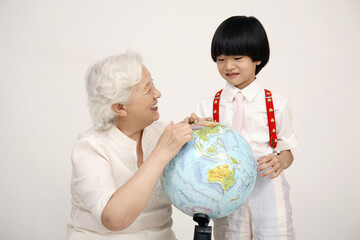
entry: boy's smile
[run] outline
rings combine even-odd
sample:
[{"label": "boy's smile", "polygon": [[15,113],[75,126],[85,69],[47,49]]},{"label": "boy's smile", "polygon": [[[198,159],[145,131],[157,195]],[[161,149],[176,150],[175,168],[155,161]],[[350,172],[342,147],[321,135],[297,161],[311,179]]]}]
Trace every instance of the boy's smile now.
[{"label": "boy's smile", "polygon": [[243,89],[255,80],[255,74],[256,66],[262,62],[260,61],[252,61],[251,57],[245,56],[225,55],[221,54],[223,55],[218,56],[216,60],[217,65],[219,73],[226,81],[240,89]]},{"label": "boy's smile", "polygon": [[229,72],[231,73],[226,73],[226,76],[229,78],[234,78],[239,75],[239,73],[235,73]]}]

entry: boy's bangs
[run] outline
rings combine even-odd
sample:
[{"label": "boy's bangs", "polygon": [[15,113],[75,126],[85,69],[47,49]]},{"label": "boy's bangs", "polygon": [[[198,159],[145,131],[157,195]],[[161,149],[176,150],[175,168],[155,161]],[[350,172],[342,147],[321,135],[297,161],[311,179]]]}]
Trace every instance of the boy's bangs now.
[{"label": "boy's bangs", "polygon": [[[248,50],[252,48],[248,45],[252,44],[246,40],[245,42],[243,37],[236,36],[238,37],[231,37],[222,39],[218,39],[218,40],[213,42],[213,57],[218,57],[218,56],[223,54],[228,56],[233,55],[252,56],[251,52],[252,51]],[[241,43],[243,44],[238,44]]]}]

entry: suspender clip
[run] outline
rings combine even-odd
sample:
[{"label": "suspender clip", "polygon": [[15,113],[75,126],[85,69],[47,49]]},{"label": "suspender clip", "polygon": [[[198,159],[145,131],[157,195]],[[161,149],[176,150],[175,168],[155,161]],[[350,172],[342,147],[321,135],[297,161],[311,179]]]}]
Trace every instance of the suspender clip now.
[{"label": "suspender clip", "polygon": [[272,149],[273,154],[279,155],[279,153],[275,150],[277,149],[273,148]]}]

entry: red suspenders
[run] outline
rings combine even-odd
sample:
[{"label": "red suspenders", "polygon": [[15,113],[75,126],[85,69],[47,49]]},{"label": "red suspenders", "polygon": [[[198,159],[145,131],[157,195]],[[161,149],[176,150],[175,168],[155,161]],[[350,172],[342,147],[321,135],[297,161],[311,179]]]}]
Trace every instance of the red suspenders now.
[{"label": "red suspenders", "polygon": [[217,92],[214,98],[213,103],[213,121],[215,122],[219,122],[219,109],[220,97],[222,92],[222,88],[221,90]]},{"label": "red suspenders", "polygon": [[276,130],[275,117],[273,103],[272,96],[270,91],[266,89],[264,89],[265,91],[265,97],[267,113],[268,124],[269,134],[269,143],[272,148],[275,149],[277,145],[277,137]]},{"label": "red suspenders", "polygon": [[[274,149],[276,148],[277,144],[277,140],[276,127],[274,110],[272,96],[270,91],[264,88],[265,92],[265,97],[267,113],[268,122],[269,134],[269,145]],[[219,90],[215,95],[213,102],[213,121],[215,122],[219,122],[219,106],[222,90]]]}]

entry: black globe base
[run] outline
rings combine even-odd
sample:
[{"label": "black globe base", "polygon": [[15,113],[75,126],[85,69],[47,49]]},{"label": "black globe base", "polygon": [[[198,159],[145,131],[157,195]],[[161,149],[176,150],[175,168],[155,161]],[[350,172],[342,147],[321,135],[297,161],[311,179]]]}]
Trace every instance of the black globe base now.
[{"label": "black globe base", "polygon": [[194,233],[194,240],[211,240],[212,227],[210,226],[208,226],[210,219],[208,215],[201,213],[197,213],[193,215],[193,220],[198,223],[198,226],[195,226]]}]

